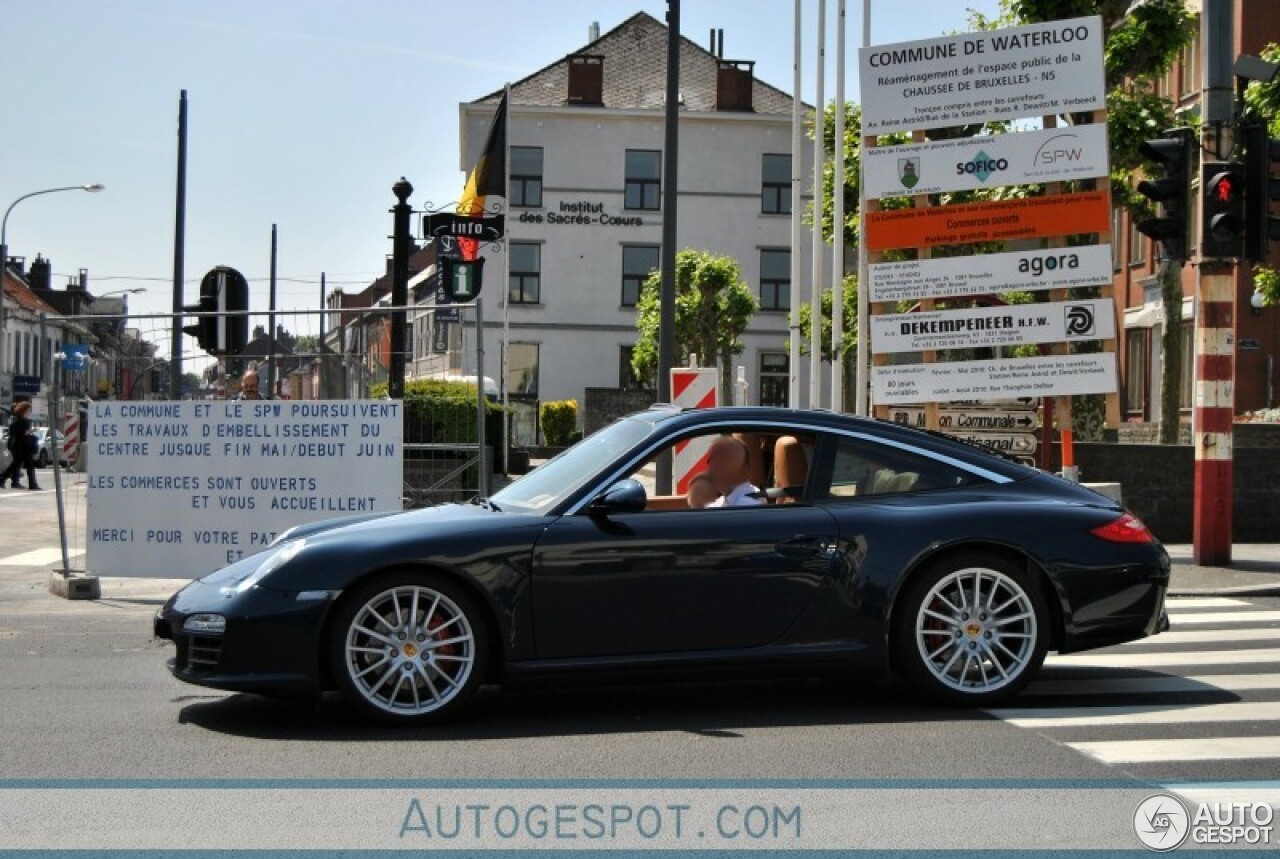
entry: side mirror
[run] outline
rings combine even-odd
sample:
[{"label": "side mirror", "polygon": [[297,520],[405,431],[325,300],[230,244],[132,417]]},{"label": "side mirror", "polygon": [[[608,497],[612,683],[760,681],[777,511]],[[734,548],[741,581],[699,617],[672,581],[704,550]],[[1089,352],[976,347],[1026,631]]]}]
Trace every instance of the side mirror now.
[{"label": "side mirror", "polygon": [[628,478],[616,483],[592,501],[588,508],[591,515],[604,515],[634,513],[643,512],[647,506],[647,495],[643,486],[636,480]]}]

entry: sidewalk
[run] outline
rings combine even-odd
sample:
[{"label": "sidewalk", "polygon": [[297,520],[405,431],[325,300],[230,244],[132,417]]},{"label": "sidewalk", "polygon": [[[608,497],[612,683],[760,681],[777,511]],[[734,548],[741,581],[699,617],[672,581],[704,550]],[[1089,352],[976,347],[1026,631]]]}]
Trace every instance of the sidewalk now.
[{"label": "sidewalk", "polygon": [[1264,544],[1235,544],[1232,548],[1232,558],[1230,567],[1201,566],[1193,563],[1193,547],[1189,544],[1165,545],[1173,563],[1170,595],[1208,594],[1263,595],[1280,596],[1280,544]]}]

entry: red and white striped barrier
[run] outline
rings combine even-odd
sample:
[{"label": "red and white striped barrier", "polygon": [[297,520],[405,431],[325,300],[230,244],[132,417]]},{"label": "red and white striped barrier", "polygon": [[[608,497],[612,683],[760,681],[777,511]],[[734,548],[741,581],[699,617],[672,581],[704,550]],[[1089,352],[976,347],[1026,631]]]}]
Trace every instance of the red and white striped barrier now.
[{"label": "red and white striped barrier", "polygon": [[[63,457],[70,464],[74,464],[78,460],[80,443],[80,421],[78,411],[64,414],[62,419],[63,447]],[[57,456],[51,445],[51,456]]]},{"label": "red and white striped barrier", "polygon": [[[718,407],[718,371],[714,368],[676,368],[671,370],[671,385],[673,404],[684,408],[702,409]],[[706,468],[707,455],[713,439],[710,435],[676,443],[673,470],[676,491],[681,494],[687,492],[690,478]]]},{"label": "red and white striped barrier", "polygon": [[1196,359],[1194,393],[1194,446],[1195,466],[1193,530],[1195,564],[1224,565],[1230,562],[1232,539],[1232,438],[1234,415],[1234,344],[1233,340],[1234,276],[1201,271],[1201,292],[1196,314]]}]

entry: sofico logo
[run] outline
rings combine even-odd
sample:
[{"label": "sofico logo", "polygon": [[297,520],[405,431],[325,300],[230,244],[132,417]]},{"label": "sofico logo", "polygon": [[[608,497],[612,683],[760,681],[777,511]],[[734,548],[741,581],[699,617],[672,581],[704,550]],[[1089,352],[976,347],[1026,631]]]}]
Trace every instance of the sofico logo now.
[{"label": "sofico logo", "polygon": [[957,175],[972,175],[984,184],[992,174],[1008,169],[1008,161],[1004,158],[993,159],[981,149],[970,161],[956,164]]}]

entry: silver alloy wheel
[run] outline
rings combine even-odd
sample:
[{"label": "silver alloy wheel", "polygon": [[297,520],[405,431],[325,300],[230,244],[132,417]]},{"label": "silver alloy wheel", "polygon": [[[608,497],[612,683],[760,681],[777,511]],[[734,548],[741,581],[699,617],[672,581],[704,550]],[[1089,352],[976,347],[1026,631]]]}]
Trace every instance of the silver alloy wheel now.
[{"label": "silver alloy wheel", "polygon": [[377,593],[358,610],[348,628],[344,646],[345,666],[356,690],[372,705],[394,715],[411,716],[434,712],[445,706],[465,687],[476,664],[476,640],[470,621],[455,602],[434,588],[418,585],[402,585]]},{"label": "silver alloy wheel", "polygon": [[922,600],[916,616],[916,642],[921,659],[933,676],[946,686],[965,693],[983,693],[995,691],[1013,682],[1024,673],[1035,652],[1038,633],[1035,609],[1026,590],[1010,576],[989,568],[969,567],[951,572],[931,588]]}]

